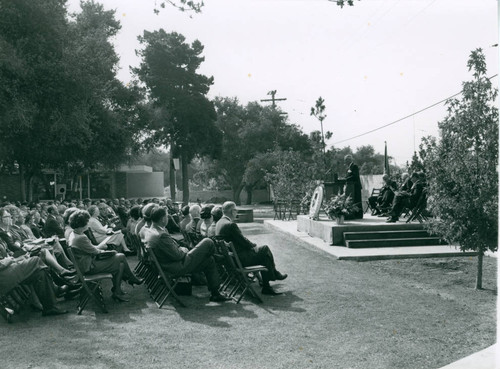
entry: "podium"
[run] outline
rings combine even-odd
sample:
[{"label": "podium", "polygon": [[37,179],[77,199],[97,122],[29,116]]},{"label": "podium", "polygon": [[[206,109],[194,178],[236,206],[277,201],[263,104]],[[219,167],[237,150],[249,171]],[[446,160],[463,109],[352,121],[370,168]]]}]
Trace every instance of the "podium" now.
[{"label": "podium", "polygon": [[351,195],[352,198],[354,198],[354,184],[350,182],[346,184],[345,179],[338,179],[333,182],[324,182],[325,193],[324,197],[324,201],[327,201],[334,196],[339,194],[343,194],[345,189],[347,195]]}]

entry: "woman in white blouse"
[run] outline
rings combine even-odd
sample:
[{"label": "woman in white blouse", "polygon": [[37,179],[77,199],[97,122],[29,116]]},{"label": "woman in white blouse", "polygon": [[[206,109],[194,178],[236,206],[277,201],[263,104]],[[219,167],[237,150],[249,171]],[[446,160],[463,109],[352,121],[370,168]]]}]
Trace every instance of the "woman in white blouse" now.
[{"label": "woman in white blouse", "polygon": [[93,205],[88,208],[88,211],[91,217],[88,223],[88,226],[92,231],[97,242],[101,243],[105,238],[110,237],[109,241],[107,243],[115,246],[117,251],[121,253],[131,253],[131,250],[127,246],[125,242],[123,233],[120,231],[115,232],[110,228],[104,227],[97,218],[100,214],[97,206]]}]

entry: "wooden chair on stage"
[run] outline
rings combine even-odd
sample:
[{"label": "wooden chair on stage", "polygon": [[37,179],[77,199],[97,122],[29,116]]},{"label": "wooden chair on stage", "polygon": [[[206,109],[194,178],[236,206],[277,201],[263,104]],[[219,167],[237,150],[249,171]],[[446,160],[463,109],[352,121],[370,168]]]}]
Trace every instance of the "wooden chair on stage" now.
[{"label": "wooden chair on stage", "polygon": [[414,220],[418,220],[421,224],[422,223],[428,220],[427,211],[426,209],[427,205],[427,188],[424,188],[420,197],[415,207],[411,209],[408,213],[408,218],[406,222],[407,223],[408,223]]},{"label": "wooden chair on stage", "polygon": [[[369,202],[368,198],[365,202],[366,207],[364,211],[365,214],[369,209],[372,212],[378,209],[374,208],[373,208]],[[379,188],[373,188],[372,191],[370,198],[371,197],[373,196],[378,197],[380,194],[381,189]]]},{"label": "wooden chair on stage", "polygon": [[[77,308],[78,315],[80,316],[90,299],[93,299],[95,303],[99,306],[103,313],[107,313],[108,311],[105,304],[101,285],[101,281],[107,279],[111,279],[114,277],[109,273],[101,273],[89,275],[84,275],[81,270],[77,262],[72,249],[68,247],[67,251],[77,273],[78,278],[82,286],[79,302]],[[119,267],[123,268],[123,264]]]}]

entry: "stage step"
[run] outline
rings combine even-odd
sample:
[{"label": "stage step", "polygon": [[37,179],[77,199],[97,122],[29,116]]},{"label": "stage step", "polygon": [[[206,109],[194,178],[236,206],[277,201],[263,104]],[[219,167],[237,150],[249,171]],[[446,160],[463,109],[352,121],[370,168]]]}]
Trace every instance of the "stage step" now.
[{"label": "stage step", "polygon": [[349,232],[344,232],[344,240],[362,240],[385,239],[389,239],[400,238],[398,239],[407,238],[424,238],[430,236],[426,230],[420,229],[422,230],[402,230],[380,231],[371,231]]},{"label": "stage step", "polygon": [[418,238],[403,238],[381,239],[373,239],[351,240],[346,240],[345,245],[349,248],[366,248],[389,247],[418,246],[427,246],[444,245],[439,237],[420,237]]}]

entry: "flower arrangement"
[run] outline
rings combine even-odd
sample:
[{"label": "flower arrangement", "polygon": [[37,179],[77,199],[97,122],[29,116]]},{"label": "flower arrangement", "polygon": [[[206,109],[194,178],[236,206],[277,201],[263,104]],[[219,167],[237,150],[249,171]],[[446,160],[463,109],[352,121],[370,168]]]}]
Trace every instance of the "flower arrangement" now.
[{"label": "flower arrangement", "polygon": [[339,219],[343,216],[348,216],[359,210],[358,206],[354,204],[350,195],[346,196],[346,194],[340,194],[333,197],[327,202],[325,206],[325,210],[328,215],[331,219]]}]

